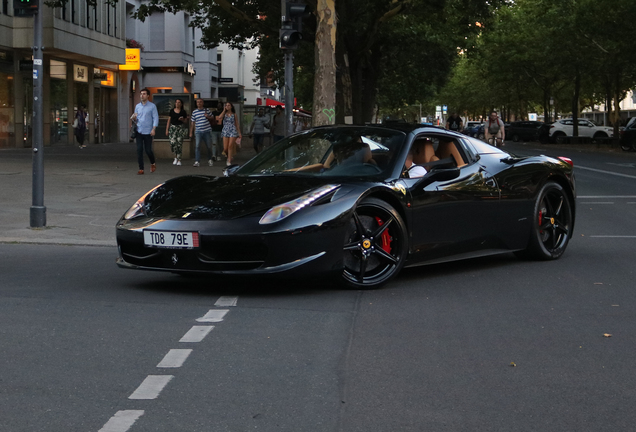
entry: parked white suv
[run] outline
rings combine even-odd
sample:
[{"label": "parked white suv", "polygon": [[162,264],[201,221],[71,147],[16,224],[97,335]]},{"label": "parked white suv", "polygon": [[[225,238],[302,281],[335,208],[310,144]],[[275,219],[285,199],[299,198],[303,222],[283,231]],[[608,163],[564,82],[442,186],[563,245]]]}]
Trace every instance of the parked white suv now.
[{"label": "parked white suv", "polygon": [[[588,119],[580,118],[578,120],[578,137],[588,137],[595,139],[613,137],[613,127],[598,126]],[[573,118],[563,119],[554,122],[550,127],[549,135],[551,141],[559,143],[565,142],[568,137],[573,137]]]}]

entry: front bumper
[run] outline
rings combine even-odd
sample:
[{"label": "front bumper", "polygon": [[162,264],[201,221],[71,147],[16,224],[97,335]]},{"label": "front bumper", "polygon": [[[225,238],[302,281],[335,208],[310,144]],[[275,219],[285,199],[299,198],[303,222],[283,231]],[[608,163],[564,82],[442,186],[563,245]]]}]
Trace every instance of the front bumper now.
[{"label": "front bumper", "polygon": [[[339,271],[343,268],[343,253],[344,229],[335,223],[269,232],[265,232],[258,223],[258,219],[230,221],[185,221],[144,219],[140,221],[121,221],[117,226],[117,239],[119,255],[115,263],[121,268],[190,273],[239,274],[251,275],[282,274],[293,276],[301,276]],[[159,230],[194,231],[199,233],[200,247],[195,249],[173,249],[148,247],[144,245],[143,228]],[[263,232],[254,232],[256,228],[260,228]]]}]

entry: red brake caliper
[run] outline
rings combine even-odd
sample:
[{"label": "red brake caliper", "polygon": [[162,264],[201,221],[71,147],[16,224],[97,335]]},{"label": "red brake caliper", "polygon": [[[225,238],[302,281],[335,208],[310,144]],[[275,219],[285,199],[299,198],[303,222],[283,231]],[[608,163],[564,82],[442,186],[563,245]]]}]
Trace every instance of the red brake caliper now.
[{"label": "red brake caliper", "polygon": [[[391,244],[392,238],[389,234],[388,230],[385,230],[381,235],[381,242],[382,248],[385,252],[390,253],[391,251]],[[375,217],[376,222],[378,226],[382,226],[383,222],[379,217]]]},{"label": "red brake caliper", "polygon": [[[543,226],[542,225],[543,216],[543,212],[541,209],[538,216],[539,227]],[[541,233],[544,231],[540,230]]]}]

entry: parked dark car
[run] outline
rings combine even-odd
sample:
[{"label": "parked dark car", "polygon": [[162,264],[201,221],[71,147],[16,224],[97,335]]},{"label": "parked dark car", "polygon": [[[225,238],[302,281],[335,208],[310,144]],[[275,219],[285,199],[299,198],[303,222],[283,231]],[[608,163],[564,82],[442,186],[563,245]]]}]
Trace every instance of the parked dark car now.
[{"label": "parked dark car", "polygon": [[524,141],[539,141],[547,144],[549,136],[549,124],[537,121],[516,121],[511,123],[506,129],[506,139],[510,139],[515,142]]},{"label": "parked dark car", "polygon": [[465,127],[464,125],[463,133],[468,136],[473,137],[480,139],[484,139],[484,123],[477,121],[467,121]]},{"label": "parked dark car", "polygon": [[[226,169],[227,177],[196,175],[177,177],[160,184],[140,198],[117,223],[118,265],[123,268],[165,271],[182,274],[199,273],[234,275],[293,275],[305,278],[331,276],[349,287],[360,289],[376,288],[394,277],[402,267],[510,252],[538,259],[558,259],[565,251],[574,229],[576,192],[572,160],[542,156],[519,157],[467,136],[435,127],[399,124],[388,127],[356,126],[317,127],[285,138],[239,167]],[[428,169],[423,176],[411,178],[404,165],[414,144],[413,162]]]},{"label": "parked dark car", "polygon": [[624,129],[620,131],[620,142],[621,148],[625,151],[636,151],[636,117],[632,117],[629,121]]}]

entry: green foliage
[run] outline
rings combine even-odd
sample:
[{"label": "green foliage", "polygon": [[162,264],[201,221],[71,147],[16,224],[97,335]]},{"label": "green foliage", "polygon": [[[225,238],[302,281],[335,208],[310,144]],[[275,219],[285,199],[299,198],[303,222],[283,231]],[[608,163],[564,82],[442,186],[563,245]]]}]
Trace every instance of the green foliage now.
[{"label": "green foliage", "polygon": [[591,106],[617,91],[621,94],[636,84],[636,61],[633,46],[633,31],[630,24],[636,20],[636,3],[632,0],[616,0],[611,3],[588,0],[517,0],[498,9],[491,24],[484,26],[475,46],[467,52],[467,58],[457,62],[449,81],[438,96],[438,100],[474,113],[485,111],[494,107],[505,107],[518,116],[525,117],[530,110],[536,111],[541,106],[547,114],[552,97],[557,111],[571,114],[575,97],[575,82],[580,81],[579,107]]},{"label": "green foliage", "polygon": [[[349,73],[352,90],[346,94],[352,94],[354,115],[357,121],[368,121],[377,101],[387,107],[398,107],[430,98],[446,80],[458,51],[473,46],[479,30],[475,25],[476,21],[489,22],[492,18],[492,8],[507,0],[337,0],[337,57],[339,79]],[[133,17],[143,20],[154,11],[175,12],[182,10],[193,16],[193,26],[201,28],[203,33],[202,45],[210,49],[224,42],[235,48],[260,47],[260,58],[254,69],[261,77],[272,73],[279,86],[283,84],[283,57],[278,45],[278,30],[280,26],[280,0],[151,0],[142,4],[134,13]],[[315,16],[304,20],[303,35],[304,41],[295,53],[295,92],[302,106],[311,106],[316,55],[313,44],[316,25]],[[315,10],[317,2],[309,0],[309,4]]]}]

